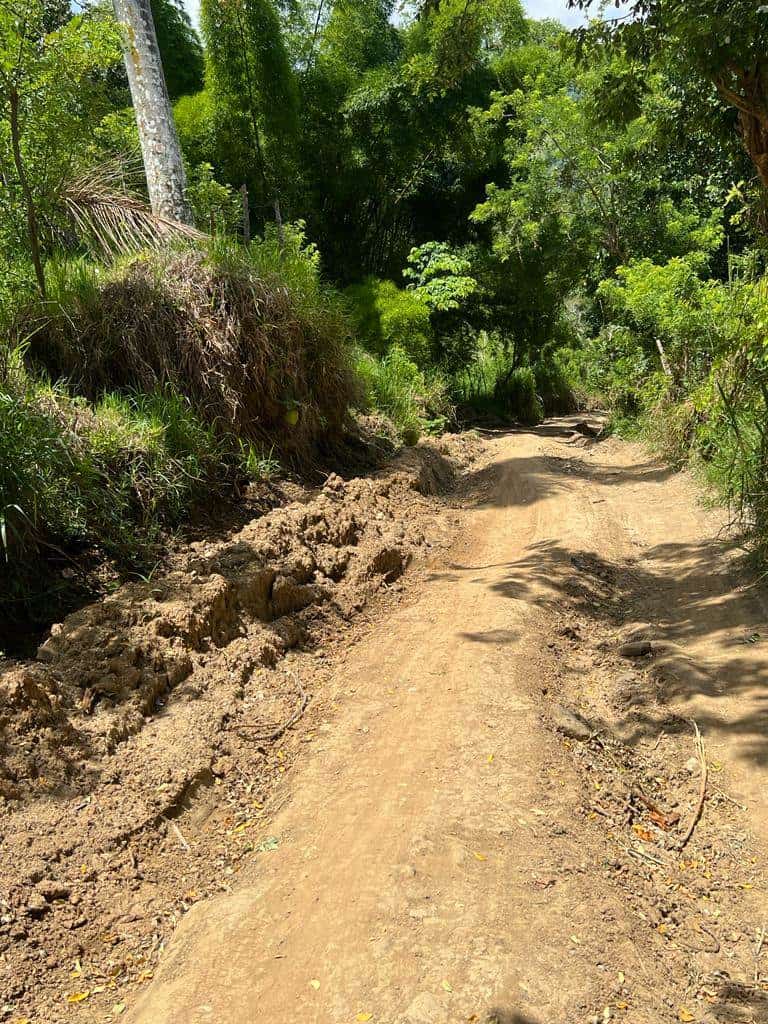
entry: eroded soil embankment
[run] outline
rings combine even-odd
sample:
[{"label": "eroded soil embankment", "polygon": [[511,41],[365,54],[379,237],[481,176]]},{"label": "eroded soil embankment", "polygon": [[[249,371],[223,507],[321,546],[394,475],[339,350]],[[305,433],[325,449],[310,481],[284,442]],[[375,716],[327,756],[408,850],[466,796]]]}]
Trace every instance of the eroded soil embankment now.
[{"label": "eroded soil embankment", "polygon": [[[75,614],[54,629],[33,663],[5,665],[0,678],[0,800],[2,807],[0,954],[3,964],[1,1017],[47,1023],[66,1019],[76,1003],[80,1021],[121,1015],[126,992],[150,978],[155,958],[180,915],[207,893],[228,889],[228,879],[259,844],[250,841],[266,799],[283,777],[298,739],[282,737],[279,727],[304,708],[309,697],[291,663],[291,652],[313,649],[348,625],[376,593],[396,586],[409,564],[449,538],[450,528],[435,512],[460,473],[481,452],[478,440],[464,436],[407,452],[387,471],[371,479],[329,478],[320,492],[256,520],[224,544],[194,544],[175,571],[157,580],[126,585],[110,597]],[[208,841],[191,848],[178,823],[183,815],[185,829],[208,821]]]}]

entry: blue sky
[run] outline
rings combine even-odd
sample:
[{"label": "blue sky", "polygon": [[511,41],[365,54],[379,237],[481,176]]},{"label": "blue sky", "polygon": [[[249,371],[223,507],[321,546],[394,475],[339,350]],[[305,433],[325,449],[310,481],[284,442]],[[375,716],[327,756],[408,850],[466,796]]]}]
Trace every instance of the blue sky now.
[{"label": "blue sky", "polygon": [[572,27],[583,23],[584,19],[581,12],[568,9],[566,0],[524,0],[524,5],[529,16],[535,18],[555,18],[565,25]]},{"label": "blue sky", "polygon": [[[530,17],[538,18],[552,17],[569,26],[573,26],[583,23],[583,18],[579,12],[568,10],[566,0],[524,0],[524,5]],[[196,26],[198,22],[199,0],[182,0]]]}]

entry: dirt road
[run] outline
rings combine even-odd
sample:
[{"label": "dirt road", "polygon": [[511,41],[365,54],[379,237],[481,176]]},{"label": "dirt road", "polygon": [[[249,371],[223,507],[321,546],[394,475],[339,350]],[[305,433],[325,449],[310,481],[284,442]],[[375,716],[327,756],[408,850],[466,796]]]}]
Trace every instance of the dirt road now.
[{"label": "dirt road", "polygon": [[[290,780],[290,799],[262,829],[260,853],[241,873],[230,895],[196,904],[183,919],[142,999],[123,1016],[134,1024],[341,1024],[348,1021],[419,1024],[493,1020],[505,1024],[562,1024],[593,1021],[768,1021],[768,958],[759,933],[768,916],[764,874],[768,821],[764,795],[768,762],[768,618],[754,590],[741,590],[731,555],[718,537],[719,517],[700,508],[691,482],[650,460],[641,448],[612,440],[581,447],[568,442],[570,422],[490,438],[491,460],[470,482],[458,540],[409,594],[353,646],[330,655],[330,692],[314,695],[316,714],[305,753]],[[702,731],[709,768],[703,812],[684,851],[676,850],[697,808],[701,767],[695,756],[691,719]],[[630,623],[646,624],[636,634],[652,653],[628,660],[618,652]],[[588,727],[568,717],[569,709],[586,717]]]}]

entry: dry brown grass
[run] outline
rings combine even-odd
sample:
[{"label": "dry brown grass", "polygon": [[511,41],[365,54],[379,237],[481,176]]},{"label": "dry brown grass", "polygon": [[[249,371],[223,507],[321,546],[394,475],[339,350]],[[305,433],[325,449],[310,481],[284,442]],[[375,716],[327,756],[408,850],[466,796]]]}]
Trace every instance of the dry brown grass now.
[{"label": "dry brown grass", "polygon": [[141,257],[96,283],[93,278],[73,282],[71,277],[55,299],[26,311],[16,326],[17,336],[32,337],[30,353],[53,377],[66,377],[74,389],[92,399],[109,389],[134,388],[147,392],[169,385],[190,399],[197,414],[223,432],[230,431],[247,440],[271,445],[290,457],[306,455],[318,440],[340,434],[357,386],[350,359],[346,321],[333,299],[321,292],[299,295],[276,277],[261,278],[246,261],[220,263],[198,248]]}]

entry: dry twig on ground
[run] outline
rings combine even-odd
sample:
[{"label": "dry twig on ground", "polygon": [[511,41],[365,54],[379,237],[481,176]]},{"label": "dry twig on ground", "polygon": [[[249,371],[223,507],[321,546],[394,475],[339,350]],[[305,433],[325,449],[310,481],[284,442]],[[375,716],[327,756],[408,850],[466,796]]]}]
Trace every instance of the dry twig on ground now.
[{"label": "dry twig on ground", "polygon": [[[273,742],[280,738],[284,733],[299,721],[305,712],[310,700],[309,696],[304,690],[298,677],[294,673],[289,673],[296,685],[299,698],[299,703],[296,709],[290,717],[281,725],[269,733],[259,734],[251,738],[263,742]],[[249,725],[244,728],[251,728]]]},{"label": "dry twig on ground", "polygon": [[690,840],[693,834],[701,815],[706,797],[706,792],[708,776],[708,769],[703,741],[697,723],[693,721],[696,753],[700,764],[701,772],[699,793],[696,808],[690,824],[684,836],[678,846],[678,850],[682,850]]}]

